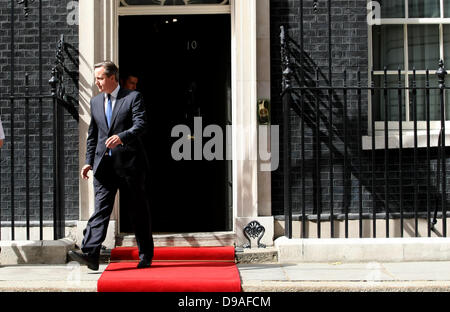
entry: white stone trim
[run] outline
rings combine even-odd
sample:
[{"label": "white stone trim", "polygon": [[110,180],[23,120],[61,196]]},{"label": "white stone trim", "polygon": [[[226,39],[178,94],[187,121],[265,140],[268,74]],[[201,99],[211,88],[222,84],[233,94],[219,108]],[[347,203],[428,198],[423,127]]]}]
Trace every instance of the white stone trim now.
[{"label": "white stone trim", "polygon": [[275,240],[275,245],[278,250],[278,259],[279,263],[320,262],[394,262],[417,261],[446,261],[450,260],[450,238],[361,238],[339,239],[289,239],[286,237],[280,237]]},{"label": "white stone trim", "polygon": [[257,86],[256,43],[256,0],[233,0],[232,5],[232,20],[234,27],[232,35],[232,93],[233,153],[233,204],[235,211],[234,217],[249,217],[258,215],[257,182],[257,122],[256,118]]},{"label": "white stone trim", "polygon": [[[270,33],[270,0],[258,0],[257,5],[257,89],[257,94],[258,100],[263,99],[271,99],[271,70],[270,66],[271,62]],[[258,216],[272,216],[271,183],[271,176],[272,172],[268,171],[261,171],[261,166],[270,166],[271,160],[263,161],[259,158],[258,169]],[[267,129],[267,145],[269,150],[272,151],[271,142],[270,129]],[[268,126],[264,126],[262,128],[264,129]],[[259,145],[258,150],[261,148]]]},{"label": "white stone trim", "polygon": [[[264,55],[266,66],[270,66],[270,29],[270,23],[259,29],[259,37],[257,31],[257,5],[265,10],[269,10],[269,0],[262,0],[231,0],[229,5],[165,6],[118,7],[119,0],[105,0],[99,1],[79,0],[80,66],[80,118],[79,133],[80,169],[84,164],[86,148],[85,144],[90,117],[89,106],[90,99],[97,93],[93,78],[93,65],[98,62],[109,58],[118,64],[118,15],[173,14],[219,14],[227,13],[231,14],[232,50],[232,112],[233,134],[232,138],[233,156],[233,220],[242,217],[257,218],[259,214],[258,208],[258,124],[256,116],[256,103],[259,95],[266,97],[270,94],[270,90],[265,89],[270,85],[270,70],[258,71],[258,55]],[[91,178],[89,182],[80,179],[80,221],[86,221],[92,213],[94,198]],[[265,184],[265,191],[270,193],[270,181],[267,177],[259,182]],[[266,215],[270,212],[270,206],[264,209]],[[111,219],[118,219],[117,210]],[[236,228],[236,223],[232,231],[243,231]],[[241,128],[240,132],[234,131]]]},{"label": "white stone trim", "polygon": [[182,5],[168,6],[142,5],[136,6],[118,7],[118,16],[137,15],[176,15],[199,14],[230,14],[231,10],[230,5],[198,5],[184,6]]}]

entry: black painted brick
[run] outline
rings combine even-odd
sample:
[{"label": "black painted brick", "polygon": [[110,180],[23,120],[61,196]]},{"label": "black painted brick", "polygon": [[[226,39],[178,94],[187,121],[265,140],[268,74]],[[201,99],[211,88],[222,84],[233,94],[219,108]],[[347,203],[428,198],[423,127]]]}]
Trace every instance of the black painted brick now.
[{"label": "black painted brick", "polygon": [[[0,59],[0,113],[6,136],[5,145],[0,151],[1,170],[0,175],[0,205],[2,221],[9,221],[11,217],[10,209],[11,205],[11,105],[10,101],[3,99],[11,94],[11,1],[0,0]],[[23,13],[23,6],[15,1],[14,20],[14,94],[23,95],[25,91],[25,73],[29,73],[29,94],[39,94],[39,20],[38,1],[29,4],[31,11],[27,19]],[[70,51],[78,62],[78,25],[67,25],[67,5],[70,0],[42,0],[42,94],[50,94],[50,88],[48,82],[51,76],[51,69],[54,64],[57,45],[60,35],[64,34],[66,43],[73,47]],[[78,182],[78,124],[66,113],[64,122],[65,144],[65,220],[77,220],[79,215]],[[14,190],[15,220],[20,221],[25,220],[25,184],[25,103],[22,99],[14,101],[15,125],[14,137],[15,141],[14,174]],[[53,138],[52,129],[53,105],[51,100],[43,100],[43,161],[43,196],[44,220],[53,220]],[[30,211],[32,220],[39,220],[39,162],[38,111],[39,101],[30,99],[30,138]],[[78,107],[78,77],[73,80],[66,75],[66,93],[74,99],[74,104]],[[73,63],[66,55],[66,66],[68,71],[77,73],[78,65]]]}]

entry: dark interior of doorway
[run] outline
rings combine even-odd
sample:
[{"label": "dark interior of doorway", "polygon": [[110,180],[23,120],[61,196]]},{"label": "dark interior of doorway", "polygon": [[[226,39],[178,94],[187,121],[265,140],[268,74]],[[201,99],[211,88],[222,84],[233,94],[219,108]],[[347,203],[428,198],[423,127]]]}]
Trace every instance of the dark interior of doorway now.
[{"label": "dark interior of doorway", "polygon": [[[172,144],[180,138],[171,138],[172,127],[182,124],[189,126],[193,134],[194,117],[202,117],[203,128],[209,125],[219,125],[224,131],[223,141],[225,146],[225,126],[230,123],[231,83],[231,27],[229,15],[184,15],[180,16],[122,16],[119,20],[119,65],[121,74],[128,72],[139,77],[138,90],[143,93],[149,120],[148,133],[143,140],[149,160],[149,171],[148,196],[152,210],[152,226],[154,232],[172,233],[228,231],[232,229],[230,164],[227,160],[185,160],[177,161],[172,158],[171,152]],[[126,194],[121,193],[120,233],[132,233],[132,228],[126,212],[129,201]],[[203,144],[209,140],[204,137]]]}]

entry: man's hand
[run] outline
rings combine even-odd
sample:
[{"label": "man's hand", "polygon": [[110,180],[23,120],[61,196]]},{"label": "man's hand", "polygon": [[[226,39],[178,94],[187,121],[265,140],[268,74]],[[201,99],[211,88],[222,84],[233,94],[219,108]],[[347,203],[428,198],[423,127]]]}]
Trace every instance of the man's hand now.
[{"label": "man's hand", "polygon": [[0,148],[3,146],[4,140],[2,139],[0,139]]},{"label": "man's hand", "polygon": [[121,140],[118,135],[114,135],[112,136],[106,140],[105,144],[108,149],[113,149],[119,145],[121,145],[123,144]]},{"label": "man's hand", "polygon": [[88,174],[88,172],[92,170],[92,167],[90,165],[86,165],[82,168],[81,173],[81,177],[85,180],[89,179]]}]

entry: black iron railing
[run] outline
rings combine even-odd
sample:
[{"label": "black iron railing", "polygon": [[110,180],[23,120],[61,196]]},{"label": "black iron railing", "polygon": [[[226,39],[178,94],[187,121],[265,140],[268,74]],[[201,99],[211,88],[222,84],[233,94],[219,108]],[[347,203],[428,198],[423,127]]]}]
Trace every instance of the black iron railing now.
[{"label": "black iron railing", "polygon": [[[15,240],[18,224],[25,227],[25,236],[26,240],[35,239],[44,240],[44,227],[51,219],[53,227],[53,239],[65,238],[64,197],[64,109],[68,110],[73,117],[78,121],[78,114],[73,104],[68,102],[65,95],[64,82],[64,74],[67,70],[64,63],[64,55],[66,44],[62,35],[57,46],[55,65],[52,69],[51,74],[43,70],[44,64],[42,34],[43,27],[42,18],[42,1],[36,1],[38,24],[38,51],[37,70],[31,70],[34,80],[30,84],[30,73],[26,72],[22,77],[23,69],[17,74],[16,54],[17,50],[15,23],[16,17],[15,4],[16,0],[12,0],[10,10],[10,76],[9,95],[4,93],[0,94],[0,107],[2,111],[1,118],[6,137],[4,146],[0,151],[0,189],[0,240],[5,238],[1,235],[2,227],[11,229],[7,239]],[[26,19],[31,11],[29,4],[35,1],[22,1],[16,3],[24,5],[24,14]],[[51,94],[44,91],[44,75],[50,78]],[[37,224],[39,228],[39,236],[31,235],[32,229]]]},{"label": "black iron railing", "polygon": [[[322,221],[329,221],[331,237],[335,237],[334,221],[343,220],[345,225],[345,237],[349,237],[349,219],[359,219],[359,236],[363,238],[363,219],[372,219],[372,237],[377,237],[377,219],[385,219],[386,238],[391,235],[390,223],[391,219],[400,219],[400,236],[403,237],[405,229],[404,220],[414,218],[414,235],[419,237],[419,218],[426,218],[428,226],[427,235],[434,231],[437,235],[446,237],[447,197],[447,173],[445,97],[446,92],[444,63],[440,60],[436,74],[439,84],[431,85],[430,72],[426,70],[425,85],[417,85],[415,69],[409,86],[404,86],[402,75],[398,70],[398,85],[387,85],[388,78],[386,70],[382,76],[383,83],[376,84],[373,71],[367,72],[368,79],[363,82],[361,69],[349,74],[345,69],[342,73],[325,76],[296,42],[289,37],[285,28],[281,27],[282,97],[283,104],[284,204],[285,235],[291,239],[294,216],[301,221],[301,237],[307,237],[306,222],[312,219],[317,225],[317,237],[321,236]],[[440,126],[438,135],[433,136],[430,115],[430,92],[436,93],[437,103],[432,103],[440,110]],[[404,129],[405,122],[402,99],[408,92],[412,109],[411,129]],[[425,129],[420,131],[417,118],[418,92],[424,93]],[[301,199],[297,203],[297,209],[293,211],[292,184],[301,185],[299,193]],[[292,127],[300,131],[299,147],[292,144]],[[376,120],[376,93],[379,99],[380,120]],[[388,113],[393,107],[398,111],[397,122]],[[393,92],[398,94],[398,101],[394,103],[388,96]],[[299,117],[299,124],[292,124],[292,111]],[[419,133],[426,136],[426,143],[419,144]],[[413,137],[413,143],[407,144],[403,140],[408,136]],[[330,77],[339,78],[340,84],[332,84]],[[441,233],[435,225],[441,217]],[[349,76],[354,81],[355,85],[348,85]],[[335,168],[341,168],[337,177]],[[297,159],[296,164],[292,164],[292,158]],[[399,141],[392,144],[392,138]],[[375,127],[381,123],[380,129]],[[294,176],[293,171],[300,174]]]}]

